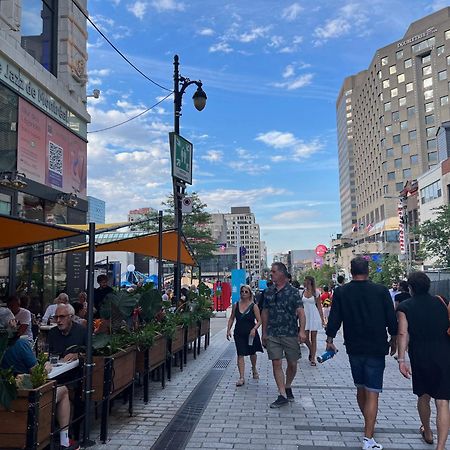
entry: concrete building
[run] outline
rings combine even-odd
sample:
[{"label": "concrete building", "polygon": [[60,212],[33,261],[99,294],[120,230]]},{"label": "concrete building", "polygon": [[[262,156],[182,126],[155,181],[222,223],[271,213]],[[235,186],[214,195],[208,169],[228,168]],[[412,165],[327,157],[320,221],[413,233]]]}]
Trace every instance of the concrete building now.
[{"label": "concrete building", "polygon": [[[86,196],[87,158],[87,127],[90,117],[86,110],[87,52],[86,0],[37,0],[31,1],[1,0],[0,6],[0,209],[2,213],[50,223],[85,224],[88,207]],[[29,293],[45,303],[53,299],[57,291],[65,289],[71,297],[85,287],[85,254],[58,255],[53,257],[37,258],[31,266],[27,254],[11,251],[8,258],[0,266],[0,298],[27,287]],[[83,238],[68,239],[67,245],[83,242]],[[45,253],[42,244],[35,253]]]},{"label": "concrete building", "polygon": [[92,222],[99,224],[106,224],[106,203],[102,200],[92,196],[87,196],[88,204],[87,223]]},{"label": "concrete building", "polygon": [[315,251],[306,249],[307,250],[291,250],[288,252],[287,263],[288,271],[294,276],[292,277],[297,277],[298,273],[314,266],[314,263],[317,257]]},{"label": "concrete building", "polygon": [[359,248],[356,253],[370,252],[399,253],[398,232],[398,198],[406,183],[417,178],[439,163],[436,134],[437,127],[450,120],[449,95],[450,37],[450,8],[446,7],[411,24],[402,39],[377,50],[367,69],[345,79],[338,97],[336,108],[338,135],[342,229],[344,237],[351,237]]},{"label": "concrete building", "polygon": [[267,269],[267,265],[268,257],[266,242],[265,241],[261,241],[260,244],[260,259],[261,263],[260,264],[261,270],[263,270]]},{"label": "concrete building", "polygon": [[[128,217],[127,219],[129,223],[138,222],[143,220],[149,217],[149,215],[153,213],[157,213],[156,209],[149,207],[146,207],[137,209],[133,210],[128,211]],[[136,227],[132,225],[131,224],[130,228],[132,231],[136,229]]]},{"label": "concrete building", "polygon": [[231,212],[223,215],[226,222],[227,238],[227,243],[231,246],[238,248],[242,247],[246,249],[241,252],[241,267],[246,269],[249,274],[253,274],[253,280],[260,279],[261,271],[260,236],[260,229],[258,224],[256,223],[254,214],[251,211],[250,207],[245,206],[243,207],[231,207]]}]

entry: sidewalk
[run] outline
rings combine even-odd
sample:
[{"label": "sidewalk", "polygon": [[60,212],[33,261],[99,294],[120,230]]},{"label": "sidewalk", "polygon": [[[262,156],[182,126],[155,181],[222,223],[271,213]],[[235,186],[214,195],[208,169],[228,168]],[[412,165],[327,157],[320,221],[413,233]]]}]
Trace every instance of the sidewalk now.
[{"label": "sidewalk", "polygon": [[[258,368],[261,380],[252,380],[249,361],[246,367],[246,384],[238,388],[234,385],[238,377],[235,359],[234,343],[229,343],[225,338],[226,319],[212,319],[213,334],[210,347],[195,360],[190,357],[184,371],[174,368],[171,382],[162,390],[159,383],[151,383],[150,402],[144,406],[139,389],[135,401],[134,414],[131,418],[127,416],[126,407],[116,403],[110,421],[110,439],[106,447],[113,450],[158,449],[245,449],[249,448],[295,450],[326,450],[334,448],[361,449],[362,436],[362,418],[356,403],[355,392],[342,339],[338,337],[336,343],[340,351],[333,359],[315,367],[309,365],[306,347],[302,348],[303,355],[293,387],[296,402],[280,409],[270,409],[269,404],[278,396],[272,373],[271,364],[266,354],[258,354]],[[403,378],[398,371],[397,363],[393,358],[387,357],[384,387],[380,400],[376,438],[387,449],[431,449],[422,441],[418,432],[419,424],[416,408],[416,398],[412,393],[409,381]],[[319,335],[319,353],[324,350],[325,333]],[[187,425],[189,421],[196,426],[191,436]],[[105,449],[104,445],[96,445],[93,449]],[[186,446],[179,444],[183,439],[188,441]],[[197,424],[196,415],[200,416]]]}]

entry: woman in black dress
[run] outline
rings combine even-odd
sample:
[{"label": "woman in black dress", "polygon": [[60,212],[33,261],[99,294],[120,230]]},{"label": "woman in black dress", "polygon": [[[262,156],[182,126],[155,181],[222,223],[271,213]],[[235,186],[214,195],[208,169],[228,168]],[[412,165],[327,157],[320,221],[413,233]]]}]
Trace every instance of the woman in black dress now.
[{"label": "woman in black dress", "polygon": [[[438,439],[436,450],[444,450],[450,427],[450,413],[449,409],[450,391],[450,336],[446,333],[449,327],[448,304],[444,299],[429,294],[430,280],[424,272],[412,272],[408,278],[408,284],[412,297],[401,302],[397,308],[397,315],[399,323],[398,334],[398,360],[400,373],[407,378],[412,377],[413,391],[418,397],[417,407],[421,422],[420,432],[424,441],[429,444],[433,445],[433,435],[430,425],[430,399],[434,397],[437,411],[437,427]],[[407,348],[411,367],[405,362],[405,354]]]},{"label": "woman in black dress", "polygon": [[236,318],[236,324],[234,330],[234,337],[237,353],[237,364],[239,372],[239,378],[235,386],[242,386],[245,382],[245,361],[244,356],[250,355],[252,367],[253,379],[259,379],[259,375],[256,368],[257,357],[255,352],[263,352],[259,335],[257,331],[261,324],[260,312],[258,306],[254,303],[251,288],[247,284],[240,287],[240,300],[233,305],[231,315],[228,322],[227,333],[227,339],[230,340],[231,336],[231,329]]}]

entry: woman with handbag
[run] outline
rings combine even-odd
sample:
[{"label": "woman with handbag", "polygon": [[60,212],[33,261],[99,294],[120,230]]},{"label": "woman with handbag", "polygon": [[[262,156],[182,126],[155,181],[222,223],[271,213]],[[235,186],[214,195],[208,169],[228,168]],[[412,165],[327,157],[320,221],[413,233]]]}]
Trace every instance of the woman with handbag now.
[{"label": "woman with handbag", "polygon": [[[424,272],[414,272],[409,275],[407,282],[412,297],[400,303],[397,309],[397,315],[399,324],[398,333],[398,358],[399,370],[404,377],[408,378],[412,376],[413,392],[418,397],[417,406],[421,424],[419,431],[424,441],[433,446],[433,433],[430,427],[430,399],[434,398],[437,412],[437,432],[438,436],[436,450],[444,450],[448,436],[450,424],[450,412],[449,407],[450,389],[450,310],[447,301],[437,296],[429,295],[430,280]],[[411,366],[405,359],[406,348],[408,351]]]}]

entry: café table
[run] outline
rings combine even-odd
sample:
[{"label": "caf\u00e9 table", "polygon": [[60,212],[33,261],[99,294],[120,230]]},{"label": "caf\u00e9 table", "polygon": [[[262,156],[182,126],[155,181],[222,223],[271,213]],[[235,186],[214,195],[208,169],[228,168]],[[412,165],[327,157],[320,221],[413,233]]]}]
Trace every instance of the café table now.
[{"label": "caf\u00e9 table", "polygon": [[57,364],[53,365],[52,364],[52,369],[47,378],[49,379],[53,379],[79,366],[79,361],[77,358],[76,360],[68,362],[64,362],[63,360],[59,360]]}]

